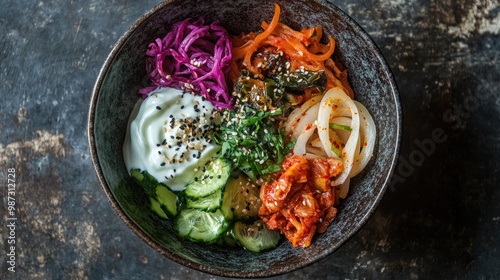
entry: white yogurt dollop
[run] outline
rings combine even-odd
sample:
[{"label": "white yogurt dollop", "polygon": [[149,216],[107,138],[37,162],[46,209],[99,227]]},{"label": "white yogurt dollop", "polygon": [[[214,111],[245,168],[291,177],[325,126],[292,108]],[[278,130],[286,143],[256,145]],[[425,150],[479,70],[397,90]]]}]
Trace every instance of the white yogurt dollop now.
[{"label": "white yogurt dollop", "polygon": [[143,101],[139,101],[131,115],[123,148],[124,160],[128,171],[135,168],[145,170],[159,181],[164,183],[176,192],[184,189],[186,185],[192,181],[195,173],[200,168],[219,151],[220,147],[212,142],[211,135],[216,123],[216,112],[211,102],[201,97],[172,88],[159,88]]}]

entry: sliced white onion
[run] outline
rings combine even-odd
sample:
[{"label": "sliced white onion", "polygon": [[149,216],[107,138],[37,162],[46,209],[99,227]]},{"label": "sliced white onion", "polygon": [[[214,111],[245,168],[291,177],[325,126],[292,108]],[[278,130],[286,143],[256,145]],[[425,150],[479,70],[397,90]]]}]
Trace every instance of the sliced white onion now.
[{"label": "sliced white onion", "polygon": [[323,148],[329,157],[337,157],[330,147],[331,143],[329,133],[329,126],[330,116],[332,112],[332,106],[325,101],[325,98],[330,91],[328,91],[323,98],[320,104],[321,104],[318,112],[317,127],[318,131],[318,135],[323,145]]},{"label": "sliced white onion", "polygon": [[303,116],[298,122],[292,129],[292,138],[298,138],[299,135],[307,128],[311,125],[314,124],[317,119],[320,103],[316,103],[307,110],[303,115]]},{"label": "sliced white onion", "polygon": [[319,102],[321,100],[322,96],[323,95],[315,95],[305,102],[299,107],[295,108],[290,114],[284,124],[286,134],[289,135],[292,133],[292,130],[299,121],[303,116],[306,111],[315,104]]},{"label": "sliced white onion", "polygon": [[[342,152],[342,159],[344,163],[344,169],[332,183],[332,186],[340,185],[348,178],[354,162],[354,157],[359,136],[359,125],[360,127],[359,113],[355,103],[346,94],[341,88],[336,87],[327,91],[321,102],[320,111],[318,115],[318,133],[324,145],[326,144],[328,148],[327,155],[329,150],[334,155],[330,148],[331,143],[328,131],[330,120],[337,116],[338,112],[341,112],[343,108],[347,107],[351,113],[351,121],[350,126],[352,130]],[[330,106],[330,110],[326,109]],[[332,110],[334,106],[336,110]],[[322,139],[326,137],[326,141]],[[341,111],[336,109],[341,108]],[[326,113],[323,116],[322,113]]]},{"label": "sliced white onion", "polygon": [[[312,159],[329,157],[334,158],[339,158],[331,148],[332,142],[341,143],[344,147],[341,152],[341,159],[344,165],[342,172],[331,182],[331,186],[339,186],[339,198],[345,198],[349,190],[350,178],[360,173],[367,164],[373,153],[376,137],[375,125],[371,116],[362,104],[351,99],[342,88],[336,87],[329,90],[323,95],[314,96],[292,112],[285,123],[286,133],[296,140],[293,153],[304,157],[308,160]],[[343,129],[330,129],[330,122],[350,127],[350,131]]]},{"label": "sliced white onion", "polygon": [[364,105],[357,101],[354,101],[359,111],[360,117],[360,132],[363,137],[361,140],[361,151],[356,158],[355,162],[350,174],[350,178],[360,173],[366,166],[373,154],[376,138],[376,129],[375,124],[372,117]]},{"label": "sliced white onion", "polygon": [[335,87],[328,90],[322,98],[320,108],[318,114],[317,127],[319,137],[328,156],[331,157],[338,158],[331,149],[331,141],[329,124],[331,119],[338,117],[340,113],[344,112],[346,107],[351,113],[351,121],[350,126],[352,130],[342,152],[342,159],[344,163],[344,169],[332,183],[332,186],[341,185],[349,176],[353,162],[359,135],[359,115],[358,110],[355,104],[345,93],[341,88]]},{"label": "sliced white onion", "polygon": [[306,153],[306,146],[308,142],[309,139],[314,132],[316,128],[316,126],[313,121],[310,127],[309,127],[300,133],[300,134],[297,138],[293,151],[294,155],[304,156]]},{"label": "sliced white onion", "polygon": [[318,138],[313,139],[310,143],[310,144],[313,148],[314,147],[318,148],[323,149],[323,146],[320,139]]},{"label": "sliced white onion", "polygon": [[[338,117],[334,118],[329,122],[332,123],[333,123],[350,127],[351,121],[350,115],[349,117]],[[346,143],[349,137],[350,133],[351,132],[346,130],[340,129],[334,129],[334,130],[339,137],[342,142],[345,143]]]},{"label": "sliced white onion", "polygon": [[312,153],[306,153],[304,156],[307,160],[320,159],[324,158],[326,156],[322,156]]},{"label": "sliced white onion", "polygon": [[319,149],[314,147],[308,146],[306,148],[306,152],[310,154],[312,154],[318,156],[320,158],[326,158],[327,156],[323,149]]}]

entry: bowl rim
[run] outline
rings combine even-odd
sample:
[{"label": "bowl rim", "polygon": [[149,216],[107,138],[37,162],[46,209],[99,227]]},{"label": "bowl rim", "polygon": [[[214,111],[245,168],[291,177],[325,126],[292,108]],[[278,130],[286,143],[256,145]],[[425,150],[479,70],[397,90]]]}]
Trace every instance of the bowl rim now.
[{"label": "bowl rim", "polygon": [[167,0],[156,5],[147,11],[129,27],[125,33],[119,38],[106,58],[92,90],[91,101],[88,108],[87,129],[88,143],[92,165],[100,185],[115,212],[130,230],[153,249],[174,262],[195,270],[213,275],[225,277],[252,278],[277,276],[301,269],[325,258],[341,247],[350,239],[360,231],[375,211],[387,189],[389,183],[393,176],[399,156],[402,137],[402,131],[403,115],[399,90],[393,74],[382,52],[370,35],[348,14],[334,4],[323,0],[312,0],[317,3],[327,7],[344,19],[363,39],[370,43],[376,57],[380,62],[382,67],[388,78],[391,98],[394,100],[396,125],[395,133],[396,137],[396,144],[392,149],[391,158],[389,164],[390,168],[381,184],[380,192],[373,200],[372,204],[353,231],[345,235],[336,247],[327,249],[310,261],[305,262],[290,269],[266,270],[247,272],[242,272],[212,267],[194,262],[177,255],[170,251],[165,249],[142,229],[123,209],[113,194],[106,180],[101,168],[96,146],[94,131],[95,111],[100,90],[105,77],[109,70],[113,61],[120,51],[131,34],[159,10],[178,0]]}]

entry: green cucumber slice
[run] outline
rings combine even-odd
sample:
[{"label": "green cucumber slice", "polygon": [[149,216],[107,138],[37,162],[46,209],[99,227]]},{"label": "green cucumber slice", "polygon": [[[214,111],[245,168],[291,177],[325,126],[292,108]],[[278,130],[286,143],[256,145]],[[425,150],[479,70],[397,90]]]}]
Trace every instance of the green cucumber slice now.
[{"label": "green cucumber slice", "polygon": [[281,236],[279,231],[269,230],[263,221],[259,219],[252,224],[247,224],[241,221],[236,222],[233,227],[232,233],[236,241],[246,249],[249,251],[257,253],[262,251],[276,247],[279,242]]},{"label": "green cucumber slice", "polygon": [[193,199],[188,197],[186,199],[186,207],[189,208],[198,209],[206,211],[210,211],[212,212],[220,208],[222,199],[222,189],[219,189],[214,193],[206,197],[202,197],[197,199]]},{"label": "green cucumber slice", "polygon": [[227,182],[222,199],[221,213],[229,220],[243,220],[248,221],[258,219],[258,211],[261,205],[261,201],[259,197],[259,189],[247,176],[242,173],[236,178],[231,177]]},{"label": "green cucumber slice", "polygon": [[144,179],[144,175],[141,173],[140,169],[131,169],[130,173],[132,177],[137,183],[141,184],[143,179]]},{"label": "green cucumber slice", "polygon": [[161,204],[161,208],[169,218],[174,218],[177,214],[177,195],[171,190],[166,186],[162,184],[158,184],[156,187],[156,191],[155,192],[156,196],[156,200]]},{"label": "green cucumber slice", "polygon": [[220,158],[216,158],[207,163],[195,176],[194,181],[186,186],[185,195],[190,198],[195,199],[208,196],[223,188],[225,185],[230,175],[231,171],[231,164],[227,160]]},{"label": "green cucumber slice", "polygon": [[130,173],[132,177],[144,190],[148,197],[150,201],[152,211],[159,215],[161,217],[165,219],[171,219],[177,215],[178,209],[177,211],[178,198],[176,194],[167,186],[162,183],[158,183],[156,179],[145,170],[141,172],[139,169],[131,169]]},{"label": "green cucumber slice", "polygon": [[151,206],[151,210],[160,217],[164,219],[170,219],[162,208],[160,203],[153,198],[149,197],[150,202]]},{"label": "green cucumber slice", "polygon": [[219,238],[225,232],[229,225],[220,211],[220,210],[213,212],[208,212],[197,209],[186,208],[181,210],[174,222],[174,229],[178,232],[181,237],[190,239],[197,242],[203,242],[209,244],[217,242]]}]

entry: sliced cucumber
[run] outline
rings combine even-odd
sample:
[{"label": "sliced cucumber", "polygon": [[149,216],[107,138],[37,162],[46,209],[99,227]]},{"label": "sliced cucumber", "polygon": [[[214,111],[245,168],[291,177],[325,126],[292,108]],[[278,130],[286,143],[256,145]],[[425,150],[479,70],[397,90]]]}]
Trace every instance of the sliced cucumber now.
[{"label": "sliced cucumber", "polygon": [[263,221],[259,219],[252,224],[247,224],[241,221],[237,221],[233,226],[232,233],[236,241],[246,249],[249,251],[258,253],[264,250],[271,249],[277,246],[281,236],[278,231],[269,230]]},{"label": "sliced cucumber", "polygon": [[231,230],[232,229],[228,229],[224,234],[223,233],[217,242],[216,244],[220,246],[236,247],[238,244],[232,235]]},{"label": "sliced cucumber", "polygon": [[237,178],[231,177],[228,181],[224,190],[222,201],[221,211],[228,220],[243,220],[248,221],[258,219],[258,211],[261,205],[261,201],[259,197],[259,188],[245,175],[241,173]]},{"label": "sliced cucumber", "polygon": [[158,184],[156,187],[156,200],[161,204],[161,208],[169,218],[174,218],[177,214],[177,195],[171,190],[166,186],[162,184]]},{"label": "sliced cucumber", "polygon": [[190,239],[194,241],[208,243],[206,244],[216,243],[228,227],[228,224],[219,210],[212,212],[208,212],[196,209],[186,208],[181,210],[174,222],[174,229],[178,232],[181,237]]},{"label": "sliced cucumber", "polygon": [[186,199],[186,207],[208,211],[212,211],[212,212],[220,208],[222,199],[222,189],[219,189],[214,193],[206,197],[202,197],[197,199],[193,199],[188,197]]},{"label": "sliced cucumber", "polygon": [[138,169],[131,169],[130,173],[132,177],[145,191],[150,201],[152,210],[161,217],[166,219],[170,219],[176,216],[178,211],[177,208],[178,198],[176,194],[167,186],[162,183],[158,183],[156,179],[146,171],[142,171],[142,172]]},{"label": "sliced cucumber", "polygon": [[141,184],[143,179],[144,179],[144,175],[141,173],[140,169],[131,169],[130,173],[132,177],[137,183]]},{"label": "sliced cucumber", "polygon": [[158,182],[155,178],[146,171],[142,171],[142,172],[138,169],[131,169],[131,175],[134,180],[143,188],[148,196],[151,197],[155,198],[156,196],[156,186]]},{"label": "sliced cucumber", "polygon": [[190,198],[195,199],[208,196],[223,188],[225,185],[230,175],[231,171],[231,164],[227,160],[220,158],[216,158],[213,160],[208,162],[195,176],[194,181],[186,186],[185,192],[186,196]]},{"label": "sliced cucumber", "polygon": [[149,197],[150,202],[151,206],[151,210],[160,217],[164,219],[169,219],[169,218],[162,208],[160,203],[153,198]]}]

